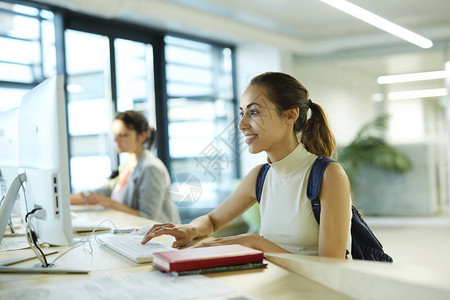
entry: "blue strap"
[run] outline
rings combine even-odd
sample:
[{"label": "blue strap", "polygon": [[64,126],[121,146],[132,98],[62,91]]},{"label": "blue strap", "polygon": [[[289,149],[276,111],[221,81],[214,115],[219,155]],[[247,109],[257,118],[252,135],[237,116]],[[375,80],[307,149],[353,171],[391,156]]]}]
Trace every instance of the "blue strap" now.
[{"label": "blue strap", "polygon": [[311,169],[308,181],[307,190],[307,196],[310,200],[312,205],[312,209],[317,222],[320,224],[320,203],[319,196],[322,180],[323,174],[327,166],[331,163],[335,161],[325,156],[318,156],[313,165]]},{"label": "blue strap", "polygon": [[[335,161],[325,156],[318,156],[313,165],[311,169],[308,181],[307,190],[307,196],[310,200],[312,204],[313,212],[318,223],[320,223],[320,203],[319,196],[322,180],[323,174],[327,166],[331,163]],[[265,178],[270,167],[270,164],[266,163],[261,168],[258,174],[256,182],[255,191],[256,198],[259,203],[260,201]]]},{"label": "blue strap", "polygon": [[261,197],[262,191],[265,179],[266,176],[269,169],[270,169],[270,165],[267,163],[263,165],[260,170],[257,177],[255,189],[256,198],[259,204]]}]

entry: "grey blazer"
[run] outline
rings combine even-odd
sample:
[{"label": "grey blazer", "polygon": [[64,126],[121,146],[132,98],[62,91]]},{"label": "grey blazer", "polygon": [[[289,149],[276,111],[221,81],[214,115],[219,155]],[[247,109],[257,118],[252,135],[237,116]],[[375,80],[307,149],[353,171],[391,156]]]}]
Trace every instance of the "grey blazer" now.
[{"label": "grey blazer", "polygon": [[[171,198],[170,190],[171,186],[170,176],[163,162],[148,150],[144,149],[140,156],[137,164],[131,176],[125,189],[123,203],[128,206],[139,211],[140,216],[160,222],[167,222],[180,223],[180,218],[177,208]],[[119,177],[119,175],[95,191],[96,192],[110,197]],[[119,174],[123,167],[119,166]]]}]

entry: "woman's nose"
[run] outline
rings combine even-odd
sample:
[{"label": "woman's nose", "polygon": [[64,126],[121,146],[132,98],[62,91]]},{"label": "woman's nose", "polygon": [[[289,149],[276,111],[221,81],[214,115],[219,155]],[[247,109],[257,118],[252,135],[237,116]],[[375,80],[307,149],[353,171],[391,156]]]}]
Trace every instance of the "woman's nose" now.
[{"label": "woman's nose", "polygon": [[242,117],[239,122],[238,127],[239,130],[243,130],[247,128],[248,128],[248,124],[246,119],[246,115],[242,116]]}]

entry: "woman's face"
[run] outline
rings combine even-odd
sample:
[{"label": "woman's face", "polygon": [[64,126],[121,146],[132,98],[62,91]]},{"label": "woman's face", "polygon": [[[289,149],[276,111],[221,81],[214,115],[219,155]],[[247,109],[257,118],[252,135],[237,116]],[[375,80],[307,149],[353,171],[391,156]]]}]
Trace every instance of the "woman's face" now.
[{"label": "woman's face", "polygon": [[125,123],[121,120],[114,120],[112,127],[112,131],[114,136],[114,143],[115,141],[117,151],[120,153],[126,152],[127,153],[136,153],[142,149],[142,143],[141,139],[135,130],[130,129],[125,126]]},{"label": "woman's face", "polygon": [[284,144],[293,132],[292,124],[289,123],[284,116],[280,116],[275,104],[269,100],[264,88],[257,86],[249,86],[243,94],[240,101],[240,113],[241,119],[239,123],[239,128],[245,136],[245,141],[249,148],[249,153],[258,153],[262,151],[271,152],[276,152],[280,148],[286,147]]}]

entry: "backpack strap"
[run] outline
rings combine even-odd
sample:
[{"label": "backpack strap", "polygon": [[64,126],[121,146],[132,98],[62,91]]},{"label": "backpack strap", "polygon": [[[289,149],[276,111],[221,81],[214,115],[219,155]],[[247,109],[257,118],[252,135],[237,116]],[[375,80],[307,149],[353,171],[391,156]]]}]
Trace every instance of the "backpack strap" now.
[{"label": "backpack strap", "polygon": [[266,176],[269,169],[270,169],[270,165],[267,163],[263,165],[260,170],[257,177],[255,189],[256,198],[259,204],[261,197],[262,191],[265,179]]},{"label": "backpack strap", "polygon": [[307,190],[307,197],[311,200],[312,208],[316,220],[320,225],[320,209],[321,211],[319,196],[322,180],[323,174],[325,170],[329,164],[335,161],[328,157],[324,156],[318,156],[312,166],[309,177],[308,181]]}]

